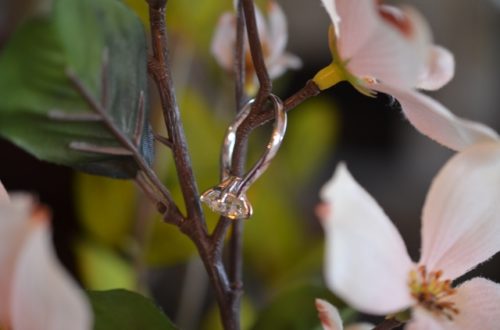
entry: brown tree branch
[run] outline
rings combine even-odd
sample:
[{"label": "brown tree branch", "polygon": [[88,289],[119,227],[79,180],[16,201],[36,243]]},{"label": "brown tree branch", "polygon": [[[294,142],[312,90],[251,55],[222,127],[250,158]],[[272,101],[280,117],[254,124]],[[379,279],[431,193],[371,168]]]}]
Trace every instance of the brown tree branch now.
[{"label": "brown tree branch", "polygon": [[169,137],[172,143],[172,151],[179,181],[181,188],[187,212],[187,219],[196,221],[202,225],[193,225],[197,230],[206,232],[206,225],[204,216],[198,196],[199,192],[192,168],[191,161],[180,115],[174,91],[169,63],[166,32],[165,11],[166,1],[158,1],[149,0],[150,8],[150,19],[152,40],[153,58],[149,62],[149,69],[153,77],[157,84],[161,100],[165,123]]},{"label": "brown tree branch", "polygon": [[397,328],[402,325],[403,325],[403,323],[393,318],[386,318],[385,320],[373,328],[373,330],[389,330]]}]

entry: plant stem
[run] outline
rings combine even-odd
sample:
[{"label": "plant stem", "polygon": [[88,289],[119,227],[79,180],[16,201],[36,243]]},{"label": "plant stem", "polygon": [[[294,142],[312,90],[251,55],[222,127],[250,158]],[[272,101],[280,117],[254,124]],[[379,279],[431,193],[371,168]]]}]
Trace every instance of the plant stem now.
[{"label": "plant stem", "polygon": [[394,329],[402,325],[403,323],[393,318],[388,318],[373,328],[373,330],[389,330]]},{"label": "plant stem", "polygon": [[231,299],[232,292],[222,259],[222,251],[208,235],[203,212],[201,207],[197,185],[194,177],[184,132],[174,92],[168,58],[168,45],[166,35],[166,29],[165,14],[166,0],[147,0],[149,6],[152,42],[153,58],[149,62],[149,69],[158,87],[166,125],[177,171],[179,180],[187,210],[187,220],[179,225],[180,230],[192,240],[196,247],[206,270],[218,303],[222,323],[225,329],[234,330],[239,329],[239,311],[235,309]]},{"label": "plant stem", "polygon": [[166,33],[165,10],[166,1],[163,1],[163,7],[161,1],[154,1],[156,8],[150,6],[150,17],[153,54],[154,58],[149,63],[150,70],[157,84],[161,100],[165,123],[170,140],[172,144],[172,151],[179,181],[184,199],[187,212],[187,219],[194,220],[202,225],[194,225],[199,230],[206,231],[205,219],[198,196],[199,192],[193,172],[190,157],[182,123],[174,91],[168,57],[168,53]]}]

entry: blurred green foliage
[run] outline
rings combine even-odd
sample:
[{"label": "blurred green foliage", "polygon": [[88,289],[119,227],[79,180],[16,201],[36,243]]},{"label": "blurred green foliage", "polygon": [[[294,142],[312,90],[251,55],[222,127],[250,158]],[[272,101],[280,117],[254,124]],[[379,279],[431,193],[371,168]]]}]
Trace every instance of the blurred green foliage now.
[{"label": "blurred green foliage", "polygon": [[80,274],[86,288],[94,290],[104,290],[108,289],[121,288],[133,290],[137,285],[136,275],[130,263],[125,259],[114,249],[100,243],[86,239],[77,243],[76,250],[76,255],[79,261]]},{"label": "blurred green foliage", "polygon": [[[251,328],[254,323],[257,316],[255,308],[253,303],[247,298],[243,297],[241,304],[240,321],[241,329],[245,330]],[[224,330],[220,319],[218,306],[214,305],[207,313],[205,317],[202,321],[202,330]]]},{"label": "blurred green foliage", "polygon": [[169,330],[173,330],[177,329],[161,310],[156,307],[152,301],[134,292],[123,290],[112,290],[108,291],[92,291],[88,292],[94,313],[95,321],[94,330]]},{"label": "blurred green foliage", "polygon": [[[73,167],[87,172],[115,177],[134,177],[137,167],[131,157],[80,151],[69,148],[72,142],[84,143],[102,147],[115,147],[119,144],[102,123],[94,121],[68,120],[61,117],[79,114],[95,114],[86,101],[75,88],[67,75],[68,70],[72,71],[98,102],[102,96],[101,90],[107,89],[107,104],[103,105],[116,124],[128,137],[132,137],[136,123],[140,91],[147,95],[146,42],[144,30],[140,22],[128,8],[116,0],[54,0],[51,10],[29,18],[14,32],[0,55],[0,134],[37,157],[44,160]],[[146,159],[152,158],[148,147],[151,143],[151,133],[144,125],[141,148]],[[105,72],[108,79],[105,87],[102,83],[103,58],[107,56],[110,64]],[[60,114],[56,120],[53,113]]]}]

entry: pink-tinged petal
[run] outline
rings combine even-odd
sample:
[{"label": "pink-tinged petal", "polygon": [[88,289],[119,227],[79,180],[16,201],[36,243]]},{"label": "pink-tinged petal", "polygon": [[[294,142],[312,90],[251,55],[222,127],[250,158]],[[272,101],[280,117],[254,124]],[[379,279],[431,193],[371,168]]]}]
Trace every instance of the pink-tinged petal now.
[{"label": "pink-tinged petal", "polygon": [[0,201],[0,298],[0,325],[10,324],[9,310],[10,304],[9,298],[12,285],[12,280],[16,259],[28,232],[30,218],[33,206],[32,199],[26,195],[19,195],[13,194],[11,203],[4,200]]},{"label": "pink-tinged petal", "polygon": [[434,271],[443,270],[443,279],[454,279],[462,275],[480,263],[490,258],[500,250],[500,154],[500,143],[484,143],[472,147],[455,155],[442,169],[434,180],[427,196],[423,210],[422,239],[422,255],[420,263]]},{"label": "pink-tinged petal", "polygon": [[484,278],[475,278],[464,283],[457,288],[457,293],[453,300],[459,310],[459,314],[454,317],[452,324],[448,329],[464,330],[479,329],[498,329],[500,326],[500,285]]},{"label": "pink-tinged petal", "polygon": [[33,330],[45,329],[58,330],[88,330],[92,329],[93,318],[90,306],[83,292],[63,268],[56,258],[52,245],[48,222],[43,215],[39,215],[39,219],[32,223],[31,232],[24,245],[18,260],[14,276],[11,296],[12,302],[12,329]]},{"label": "pink-tinged petal", "polygon": [[6,190],[1,181],[0,182],[0,202],[7,201],[9,201],[9,196]]},{"label": "pink-tinged petal", "polygon": [[298,69],[302,66],[302,62],[300,58],[294,55],[287,53],[283,54],[272,62],[267,63],[268,71],[270,78],[272,79],[276,78],[280,76],[288,69]]},{"label": "pink-tinged petal", "polygon": [[494,141],[498,141],[499,138],[496,132],[483,124],[460,118],[454,115],[440,103],[433,99],[423,94],[413,91],[405,91],[382,84],[369,85],[375,90],[394,96],[399,102],[406,117],[415,128],[428,137],[449,148],[455,150],[461,150],[471,145],[484,142]]},{"label": "pink-tinged petal", "polygon": [[433,46],[430,51],[428,56],[429,56],[428,62],[426,68],[419,78],[417,88],[428,90],[437,90],[445,85],[453,78],[455,69],[455,61],[452,53],[443,47],[437,46]]},{"label": "pink-tinged petal", "polygon": [[341,318],[337,308],[328,302],[324,300],[320,299],[315,299],[315,305],[318,312],[318,316],[321,321],[324,330],[342,330],[343,326]]},{"label": "pink-tinged petal", "polygon": [[268,16],[269,28],[268,32],[269,48],[269,61],[272,62],[278,58],[284,53],[286,46],[288,38],[288,33],[287,20],[285,14],[279,5],[274,1],[270,1],[268,4]]},{"label": "pink-tinged petal", "polygon": [[227,12],[222,15],[219,20],[213,38],[211,47],[211,51],[219,65],[223,68],[229,71],[233,70],[234,47],[236,38],[235,31],[236,20],[233,13]]},{"label": "pink-tinged petal", "polygon": [[376,1],[370,0],[321,0],[324,6],[331,19],[334,26],[337,43],[337,47],[343,60],[348,60],[355,56],[358,52],[362,45],[366,43],[376,28],[380,21],[378,14]]},{"label": "pink-tinged petal", "polygon": [[398,9],[390,6],[391,12],[396,11],[405,21],[405,31],[395,27],[393,23],[389,23],[381,19],[372,31],[371,35],[359,48],[354,54],[346,55],[340,46],[339,51],[343,59],[348,61],[347,66],[350,72],[360,78],[369,77],[374,78],[386,84],[404,89],[409,89],[415,86],[421,73],[425,68],[430,45],[430,36],[427,24],[420,14],[411,8]]},{"label": "pink-tinged petal", "polygon": [[443,330],[448,329],[445,321],[441,322],[437,319],[436,319],[434,315],[419,307],[415,307],[412,311],[412,318],[410,322],[405,326],[405,330]]},{"label": "pink-tinged petal", "polygon": [[[269,33],[270,35],[269,28],[267,22],[267,21],[264,16],[260,10],[257,6],[254,6],[255,10],[255,15],[257,27],[261,43],[262,44],[268,44],[269,42]],[[246,37],[247,41],[249,40]]]},{"label": "pink-tinged petal", "polygon": [[324,201],[331,204],[331,213],[321,221],[325,231],[326,246],[325,251],[325,279],[329,288],[357,310],[374,314],[386,314],[398,311],[408,307],[411,303],[407,282],[409,271],[414,266],[407,253],[405,245],[397,230],[374,199],[353,179],[344,164],[340,164],[333,177],[322,189],[321,196]]}]

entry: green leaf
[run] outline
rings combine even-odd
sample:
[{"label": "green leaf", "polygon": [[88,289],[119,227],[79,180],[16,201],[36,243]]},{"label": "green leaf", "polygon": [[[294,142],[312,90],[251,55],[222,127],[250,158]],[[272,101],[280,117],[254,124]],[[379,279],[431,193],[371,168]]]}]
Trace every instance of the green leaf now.
[{"label": "green leaf", "polygon": [[127,7],[117,0],[54,0],[50,13],[30,18],[18,28],[0,55],[0,134],[37,157],[44,160],[73,167],[88,172],[107,176],[127,178],[135,175],[137,167],[132,158],[124,152],[119,143],[75,85],[75,80],[84,86],[92,100],[101,106],[117,128],[131,140],[150,163],[152,156],[152,135],[146,120],[149,106],[147,96],[146,40],[143,26],[139,20]]},{"label": "green leaf", "polygon": [[79,241],[76,247],[76,254],[81,275],[86,287],[91,289],[100,290],[116,288],[134,288],[136,285],[136,280],[134,272],[130,264],[125,260],[115,251],[105,246],[90,240]]},{"label": "green leaf", "polygon": [[176,328],[164,313],[150,300],[136,293],[125,290],[112,290],[108,291],[92,291],[88,292],[89,297],[94,311],[95,319],[95,323],[94,330],[167,330]]}]

